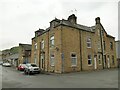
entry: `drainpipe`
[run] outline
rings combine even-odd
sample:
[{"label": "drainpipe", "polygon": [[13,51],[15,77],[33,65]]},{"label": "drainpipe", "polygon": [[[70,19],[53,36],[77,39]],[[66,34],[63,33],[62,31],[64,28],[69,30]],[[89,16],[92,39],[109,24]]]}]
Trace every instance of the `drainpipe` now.
[{"label": "drainpipe", "polygon": [[103,51],[104,53],[103,46],[103,38],[101,28],[100,31],[100,36],[101,44],[102,56],[102,60],[103,70],[104,68],[104,55]]},{"label": "drainpipe", "polygon": [[82,67],[82,50],[81,37],[81,32],[83,31],[79,30],[80,42],[80,60],[81,72],[83,70]]},{"label": "drainpipe", "polygon": [[64,73],[64,56],[62,48],[62,24],[61,27],[61,60],[62,58],[61,63],[62,61],[61,69],[61,73]]},{"label": "drainpipe", "polygon": [[40,69],[42,68],[40,67],[41,61],[41,43],[40,41],[40,45],[39,54],[39,65]]},{"label": "drainpipe", "polygon": [[47,71],[48,73],[49,65],[49,60],[50,62],[49,57],[49,30],[48,32],[48,55],[47,66]]}]

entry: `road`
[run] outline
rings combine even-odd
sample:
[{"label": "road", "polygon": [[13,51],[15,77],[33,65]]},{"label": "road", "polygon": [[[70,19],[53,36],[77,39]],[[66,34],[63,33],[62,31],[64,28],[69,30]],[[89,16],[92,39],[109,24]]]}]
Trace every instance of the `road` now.
[{"label": "road", "polygon": [[65,74],[52,74],[48,75],[44,74],[26,75],[23,74],[25,73],[16,70],[15,68],[11,67],[2,67],[2,74],[1,73],[0,75],[2,75],[2,88],[118,88],[118,71],[117,69],[103,70],[88,72],[81,72]]}]

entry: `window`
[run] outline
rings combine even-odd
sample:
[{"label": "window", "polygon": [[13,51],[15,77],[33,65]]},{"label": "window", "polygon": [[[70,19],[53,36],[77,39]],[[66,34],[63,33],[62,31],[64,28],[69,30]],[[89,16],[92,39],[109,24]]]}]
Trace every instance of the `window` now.
[{"label": "window", "polygon": [[50,39],[50,46],[54,46],[54,36],[51,36]]},{"label": "window", "polygon": [[52,53],[50,56],[50,65],[53,66],[54,66],[55,62],[54,59],[54,55]]},{"label": "window", "polygon": [[110,49],[113,50],[113,44],[114,43],[110,42]]},{"label": "window", "polygon": [[100,37],[100,30],[98,28],[98,34]]},{"label": "window", "polygon": [[98,43],[98,49],[101,49],[101,44],[99,40]]},{"label": "window", "polygon": [[91,48],[91,38],[87,38],[87,48]]},{"label": "window", "polygon": [[34,59],[34,63],[37,64],[37,59],[35,55]]},{"label": "window", "polygon": [[75,53],[72,53],[71,56],[71,66],[77,66],[77,57]]},{"label": "window", "polygon": [[103,49],[105,50],[106,49],[105,45],[105,41],[103,41]]},{"label": "window", "polygon": [[101,55],[98,55],[98,61],[100,65],[101,63]]},{"label": "window", "polygon": [[114,57],[112,54],[112,64],[114,65],[115,64]]},{"label": "window", "polygon": [[34,44],[34,48],[36,51],[37,47],[37,43]]},{"label": "window", "polygon": [[41,49],[44,49],[44,40],[42,40],[41,45]]},{"label": "window", "polygon": [[88,65],[91,65],[92,64],[92,60],[91,55],[88,55]]}]

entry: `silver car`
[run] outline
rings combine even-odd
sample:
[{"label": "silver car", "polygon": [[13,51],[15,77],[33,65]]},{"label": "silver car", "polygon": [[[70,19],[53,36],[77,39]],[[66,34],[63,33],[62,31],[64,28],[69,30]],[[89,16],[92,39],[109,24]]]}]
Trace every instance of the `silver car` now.
[{"label": "silver car", "polygon": [[30,74],[28,75],[36,73],[40,73],[40,68],[34,63],[27,63],[25,68],[24,71],[25,74]]},{"label": "silver car", "polygon": [[6,67],[11,67],[11,64],[7,62],[8,63],[3,63],[2,65]]}]

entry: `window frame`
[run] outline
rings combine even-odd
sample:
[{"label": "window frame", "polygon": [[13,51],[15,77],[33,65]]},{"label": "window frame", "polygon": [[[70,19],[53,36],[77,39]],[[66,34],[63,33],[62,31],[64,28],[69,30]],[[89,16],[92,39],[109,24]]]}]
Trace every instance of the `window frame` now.
[{"label": "window frame", "polygon": [[53,34],[50,38],[50,46],[54,46],[55,44],[55,38]]},{"label": "window frame", "polygon": [[42,40],[41,43],[41,49],[44,49],[45,45],[44,40]]},{"label": "window frame", "polygon": [[98,64],[101,65],[102,65],[101,55],[99,53],[98,58]]},{"label": "window frame", "polygon": [[[71,66],[72,67],[76,67],[77,65],[77,56],[75,52],[71,52],[70,54]],[[75,57],[72,57],[72,54],[75,54]],[[74,64],[73,65],[73,60],[76,60],[74,62],[76,63]]]},{"label": "window frame", "polygon": [[[92,55],[90,54],[87,55],[88,60],[87,58],[88,64],[88,66],[92,66]],[[89,64],[89,60],[91,63],[91,64]],[[89,55],[91,58],[88,58]]]},{"label": "window frame", "polygon": [[[50,54],[50,66],[55,66],[55,55],[54,54]],[[53,56],[52,56],[53,55]],[[53,56],[54,56],[54,57]]]},{"label": "window frame", "polygon": [[101,48],[101,43],[102,42],[98,41],[98,50],[102,49]]},{"label": "window frame", "polygon": [[34,46],[34,50],[37,50],[37,43],[35,43]]},{"label": "window frame", "polygon": [[[87,48],[92,48],[91,42],[92,44],[91,39],[90,37],[89,37],[87,37]],[[89,47],[89,45],[90,45],[90,46]]]},{"label": "window frame", "polygon": [[110,49],[113,50],[113,42],[110,42]]}]

